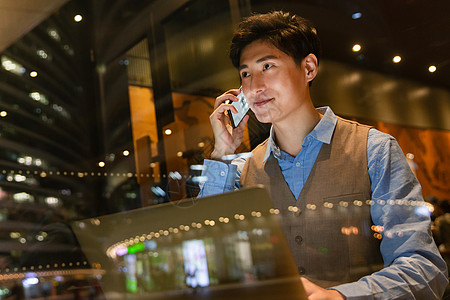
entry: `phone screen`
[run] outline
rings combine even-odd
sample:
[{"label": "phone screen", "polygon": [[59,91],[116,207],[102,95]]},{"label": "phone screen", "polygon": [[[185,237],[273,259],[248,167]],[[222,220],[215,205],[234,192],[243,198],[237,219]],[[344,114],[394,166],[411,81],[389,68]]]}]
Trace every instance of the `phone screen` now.
[{"label": "phone screen", "polygon": [[228,114],[232,124],[233,128],[236,128],[240,123],[249,110],[249,106],[243,92],[241,90],[240,94],[237,95],[238,101],[230,101],[229,105],[230,104],[232,104],[237,109],[238,113],[234,113],[229,110],[228,109]]}]

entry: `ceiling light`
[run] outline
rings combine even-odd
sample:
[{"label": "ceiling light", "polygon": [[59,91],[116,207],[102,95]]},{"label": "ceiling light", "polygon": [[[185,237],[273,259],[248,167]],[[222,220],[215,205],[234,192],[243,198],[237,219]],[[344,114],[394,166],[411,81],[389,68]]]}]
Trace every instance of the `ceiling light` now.
[{"label": "ceiling light", "polygon": [[38,76],[38,73],[35,71],[31,71],[30,73],[30,77],[34,77],[33,78]]},{"label": "ceiling light", "polygon": [[128,150],[124,150],[123,153],[124,156],[128,156],[130,154]]},{"label": "ceiling light", "polygon": [[171,135],[172,134],[172,130],[171,129],[167,129],[163,132],[167,135]]},{"label": "ceiling light", "polygon": [[58,32],[54,29],[53,28],[49,28],[47,31],[47,32],[51,38],[52,38],[57,41],[60,41],[61,39],[61,38]]},{"label": "ceiling light", "polygon": [[25,73],[26,71],[26,69],[21,65],[17,62],[3,55],[2,54],[1,59],[2,67],[7,71],[11,72],[17,75],[21,75]]},{"label": "ceiling light", "polygon": [[18,232],[10,232],[10,237],[14,239],[20,238],[21,236],[22,235]]},{"label": "ceiling light", "polygon": [[58,198],[54,197],[46,197],[45,200],[46,203],[51,206],[58,206],[60,201],[59,200]]},{"label": "ceiling light", "polygon": [[359,44],[355,44],[352,48],[352,51],[355,52],[359,52],[361,50],[361,46]]},{"label": "ceiling light", "polygon": [[362,13],[358,12],[352,14],[352,19],[358,19],[362,17]]},{"label": "ceiling light", "polygon": [[43,104],[47,105],[49,104],[49,100],[47,99],[45,95],[38,92],[31,92],[30,94],[29,92],[29,97],[36,101],[41,102]]},{"label": "ceiling light", "polygon": [[428,69],[430,73],[434,73],[437,69],[436,66],[432,65],[431,66],[430,65]]},{"label": "ceiling light", "polygon": [[98,163],[99,167],[104,167],[105,166],[105,162],[101,161]]},{"label": "ceiling light", "polygon": [[0,117],[6,117],[7,116],[7,112],[5,111],[1,111],[0,113]]},{"label": "ceiling light", "polygon": [[78,14],[74,16],[74,20],[75,22],[79,22],[82,21],[82,16],[79,14]]},{"label": "ceiling light", "polygon": [[43,59],[48,59],[48,55],[45,50],[41,49],[40,49],[36,51],[37,55],[39,56]]},{"label": "ceiling light", "polygon": [[397,55],[398,56],[393,57],[393,59],[392,59],[394,63],[399,63],[401,61],[401,57]]}]

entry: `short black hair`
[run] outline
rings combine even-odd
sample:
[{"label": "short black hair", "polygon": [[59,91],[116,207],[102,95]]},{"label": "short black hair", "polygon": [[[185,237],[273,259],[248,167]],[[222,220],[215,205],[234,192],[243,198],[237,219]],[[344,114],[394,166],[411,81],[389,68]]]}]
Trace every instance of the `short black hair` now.
[{"label": "short black hair", "polygon": [[254,14],[242,20],[234,34],[231,43],[229,56],[235,68],[239,68],[242,50],[251,43],[257,40],[261,40],[269,43],[293,58],[295,62],[299,65],[304,58],[311,53],[315,55],[319,61],[321,49],[320,42],[317,34],[317,30],[309,20],[283,11],[275,11],[265,14]]}]

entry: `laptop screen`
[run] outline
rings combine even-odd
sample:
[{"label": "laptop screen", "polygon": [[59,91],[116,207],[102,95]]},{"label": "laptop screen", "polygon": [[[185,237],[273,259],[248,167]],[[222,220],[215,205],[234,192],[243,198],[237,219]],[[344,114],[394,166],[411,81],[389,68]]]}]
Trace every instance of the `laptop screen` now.
[{"label": "laptop screen", "polygon": [[278,211],[273,209],[269,196],[265,189],[257,187],[198,199],[194,198],[76,222],[73,225],[73,229],[90,264],[105,272],[101,278],[101,284],[106,297],[121,299],[127,294],[134,298],[171,299],[234,299],[238,294],[240,299],[257,299],[258,295],[266,297],[273,292],[273,299],[303,299],[304,294],[295,265],[280,227]]}]

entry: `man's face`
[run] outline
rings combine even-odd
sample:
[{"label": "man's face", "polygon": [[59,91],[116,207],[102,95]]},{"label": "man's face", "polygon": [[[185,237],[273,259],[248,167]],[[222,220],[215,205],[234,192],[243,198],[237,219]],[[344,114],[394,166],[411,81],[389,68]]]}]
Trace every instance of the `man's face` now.
[{"label": "man's face", "polygon": [[241,53],[239,72],[242,80],[242,89],[249,103],[250,107],[259,121],[265,123],[276,123],[282,121],[289,121],[289,116],[294,116],[296,111],[301,108],[302,105],[309,96],[308,83],[306,79],[306,71],[303,60],[300,66],[288,55],[269,43],[259,40],[257,40],[246,46]]}]

